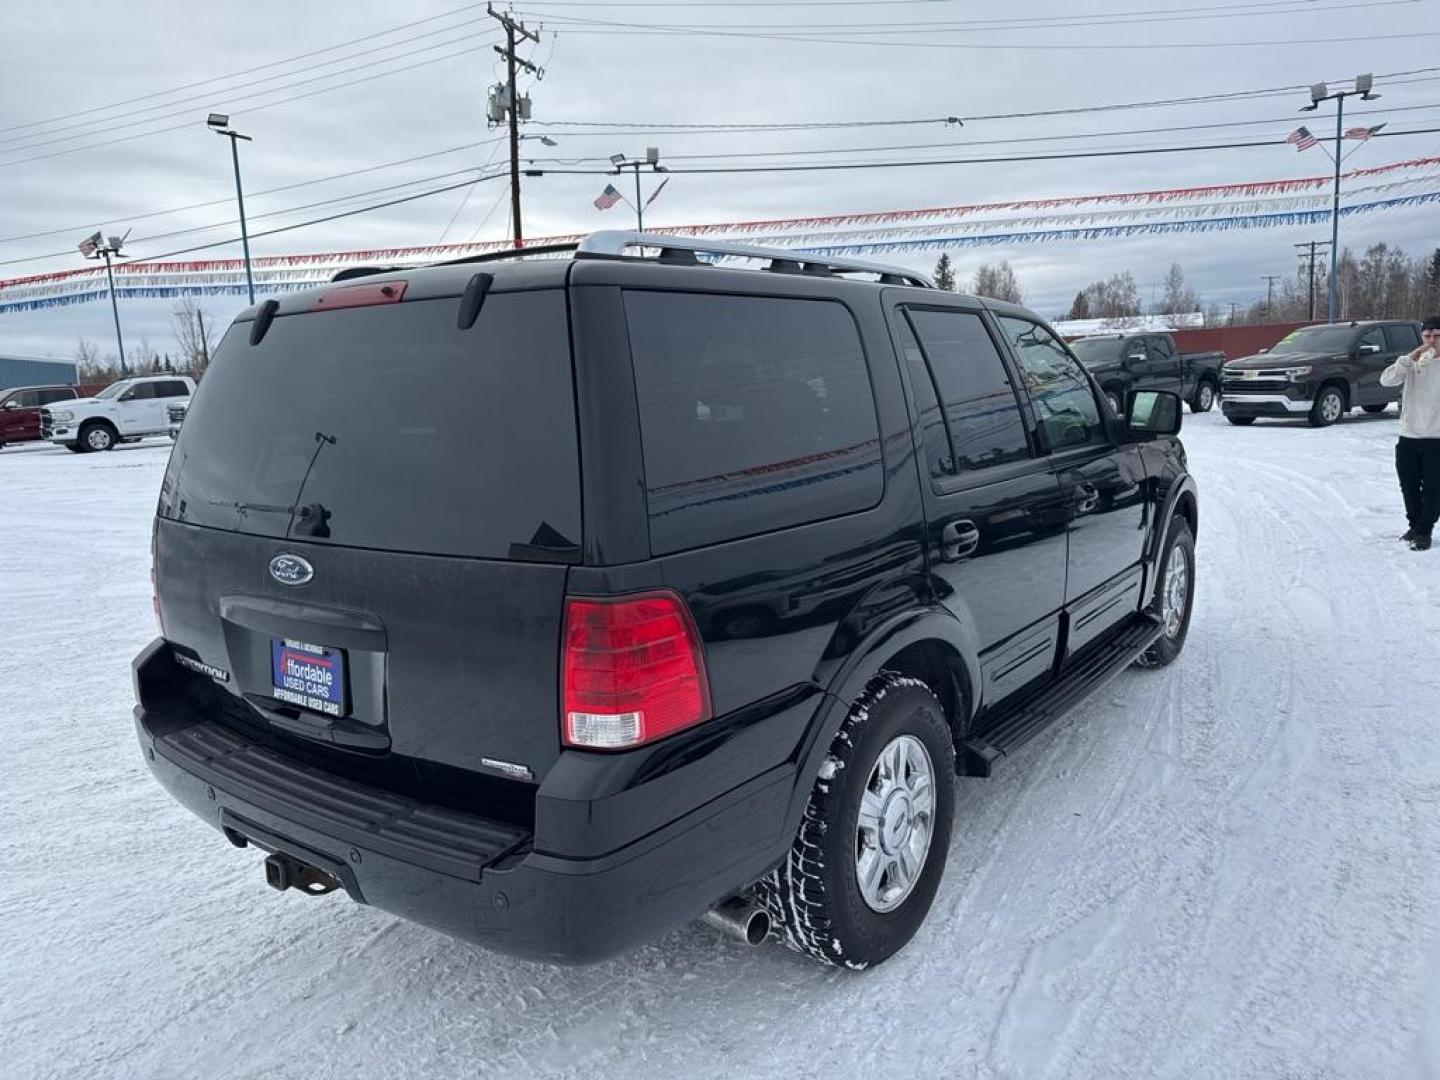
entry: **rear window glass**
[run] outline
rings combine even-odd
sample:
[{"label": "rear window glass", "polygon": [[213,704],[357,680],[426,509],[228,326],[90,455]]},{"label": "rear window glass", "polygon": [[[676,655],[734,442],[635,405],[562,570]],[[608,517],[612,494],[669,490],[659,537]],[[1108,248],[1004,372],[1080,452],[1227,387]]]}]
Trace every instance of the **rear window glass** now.
[{"label": "rear window glass", "polygon": [[258,347],[248,345],[250,323],[237,324],[225,337],[182,426],[162,491],[161,513],[184,522],[271,537],[293,537],[347,546],[446,555],[574,561],[580,541],[580,496],[567,315],[562,291],[490,294],[473,329],[456,329],[457,297],[278,317]]},{"label": "rear window glass", "polygon": [[662,554],[866,509],[878,503],[883,487],[876,414],[865,360],[854,319],[843,305],[832,301],[629,291],[625,300],[641,423],[652,552]]}]

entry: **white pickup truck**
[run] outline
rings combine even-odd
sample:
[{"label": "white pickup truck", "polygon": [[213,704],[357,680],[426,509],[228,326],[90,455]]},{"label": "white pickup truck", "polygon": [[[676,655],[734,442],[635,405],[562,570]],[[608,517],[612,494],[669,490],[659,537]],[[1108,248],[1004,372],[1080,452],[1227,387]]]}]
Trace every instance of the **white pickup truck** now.
[{"label": "white pickup truck", "polygon": [[146,436],[165,435],[169,430],[168,405],[188,401],[195,388],[194,380],[186,376],[160,375],[130,378],[114,383],[94,397],[63,402],[41,409],[41,434],[43,438],[76,452],[111,450],[117,443],[137,440]]}]

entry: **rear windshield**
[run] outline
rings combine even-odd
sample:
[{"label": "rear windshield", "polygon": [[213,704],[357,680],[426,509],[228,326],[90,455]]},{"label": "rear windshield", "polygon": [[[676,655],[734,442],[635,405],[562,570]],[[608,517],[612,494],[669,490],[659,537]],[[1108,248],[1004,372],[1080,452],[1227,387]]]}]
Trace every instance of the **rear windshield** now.
[{"label": "rear windshield", "polygon": [[1074,354],[1086,367],[1090,367],[1118,361],[1121,342],[1114,338],[1079,339],[1069,343],[1069,347]]},{"label": "rear windshield", "polygon": [[354,547],[446,555],[574,561],[578,556],[580,513],[576,428],[564,293],[551,290],[489,295],[473,329],[458,330],[456,297],[278,317],[258,347],[249,345],[250,323],[237,324],[226,334],[181,429],[162,490],[160,514],[188,523],[276,538],[293,537]]}]

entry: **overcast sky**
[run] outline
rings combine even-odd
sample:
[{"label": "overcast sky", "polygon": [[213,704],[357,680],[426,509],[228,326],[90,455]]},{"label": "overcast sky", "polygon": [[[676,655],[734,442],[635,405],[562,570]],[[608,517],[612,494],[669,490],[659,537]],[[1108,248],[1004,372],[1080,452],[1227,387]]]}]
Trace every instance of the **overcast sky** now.
[{"label": "overcast sky", "polygon": [[[641,153],[652,144],[678,169],[686,155],[953,143],[956,156],[1283,138],[1300,121],[1333,132],[1334,104],[1302,117],[1305,93],[1163,108],[970,123],[728,134],[622,133],[631,124],[803,123],[996,114],[1276,87],[1440,66],[1440,25],[1435,0],[1280,0],[1242,5],[1233,0],[1022,0],[1007,4],[934,1],[604,4],[538,0],[517,8],[542,40],[521,50],[544,67],[544,81],[525,80],[533,99],[532,135],[547,130],[559,147],[526,141],[526,154],[569,160]],[[227,145],[203,126],[207,111],[226,111],[255,142],[241,146],[246,190],[255,193],[494,138],[484,118],[486,91],[500,71],[484,9],[448,0],[313,2],[259,0],[221,5],[135,0],[122,4],[52,0],[39,6],[8,3],[0,50],[0,238],[58,230],[56,235],[0,242],[0,279],[85,265],[73,245],[103,220],[135,227],[126,253],[139,257],[236,235],[233,225],[151,242],[143,238],[233,218],[233,183]],[[1331,168],[1321,151],[1278,146],[1168,155],[843,172],[675,176],[647,215],[647,226],[876,210],[1315,175]],[[1294,242],[1328,238],[1328,225],[1245,232],[954,250],[962,286],[982,261],[1008,257],[1033,308],[1053,318],[1089,280],[1130,269],[1146,302],[1176,260],[1206,301],[1249,303],[1265,293],[1262,275],[1295,272]],[[503,238],[509,227],[505,184],[499,181],[255,241],[254,255]],[[254,231],[403,195],[403,190],[269,218],[260,215],[503,160],[500,143],[246,200]],[[551,174],[524,183],[526,236],[630,226],[625,205],[603,212],[590,205],[606,177]],[[0,316],[0,354],[70,357],[80,336],[114,348],[107,303]],[[1403,84],[1377,79],[1381,102],[1349,105],[1359,123],[1389,119],[1391,129],[1440,127],[1440,69]],[[1417,254],[1440,246],[1440,211],[1433,206],[1342,221],[1342,244],[1358,248],[1383,239]],[[171,349],[170,301],[121,301],[126,341]],[[786,40],[799,29],[948,23],[885,45]],[[1440,152],[1440,134],[1372,139],[1348,163],[1372,165]],[[995,146],[992,141],[1244,121],[1247,126]],[[771,26],[771,38],[645,32],[655,25],[722,25],[746,35]],[[995,26],[995,20],[1083,15],[1097,26]],[[275,62],[442,14],[436,20],[283,65]],[[230,319],[243,302],[208,298],[203,305],[217,322]],[[595,134],[545,124],[594,120],[617,126]],[[928,271],[938,251],[891,257]],[[217,205],[137,220],[142,215],[215,200]],[[561,16],[644,26],[562,23]],[[285,102],[347,81],[356,85]],[[239,256],[238,243],[208,254]]]}]

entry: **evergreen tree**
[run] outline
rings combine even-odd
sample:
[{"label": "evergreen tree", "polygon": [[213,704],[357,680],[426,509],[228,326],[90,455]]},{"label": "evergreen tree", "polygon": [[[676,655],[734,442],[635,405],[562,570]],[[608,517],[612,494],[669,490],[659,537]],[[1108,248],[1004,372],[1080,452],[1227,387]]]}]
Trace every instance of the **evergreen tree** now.
[{"label": "evergreen tree", "polygon": [[937,262],[934,273],[934,279],[938,288],[948,291],[954,291],[956,287],[956,280],[953,266],[948,253],[942,253]]}]

